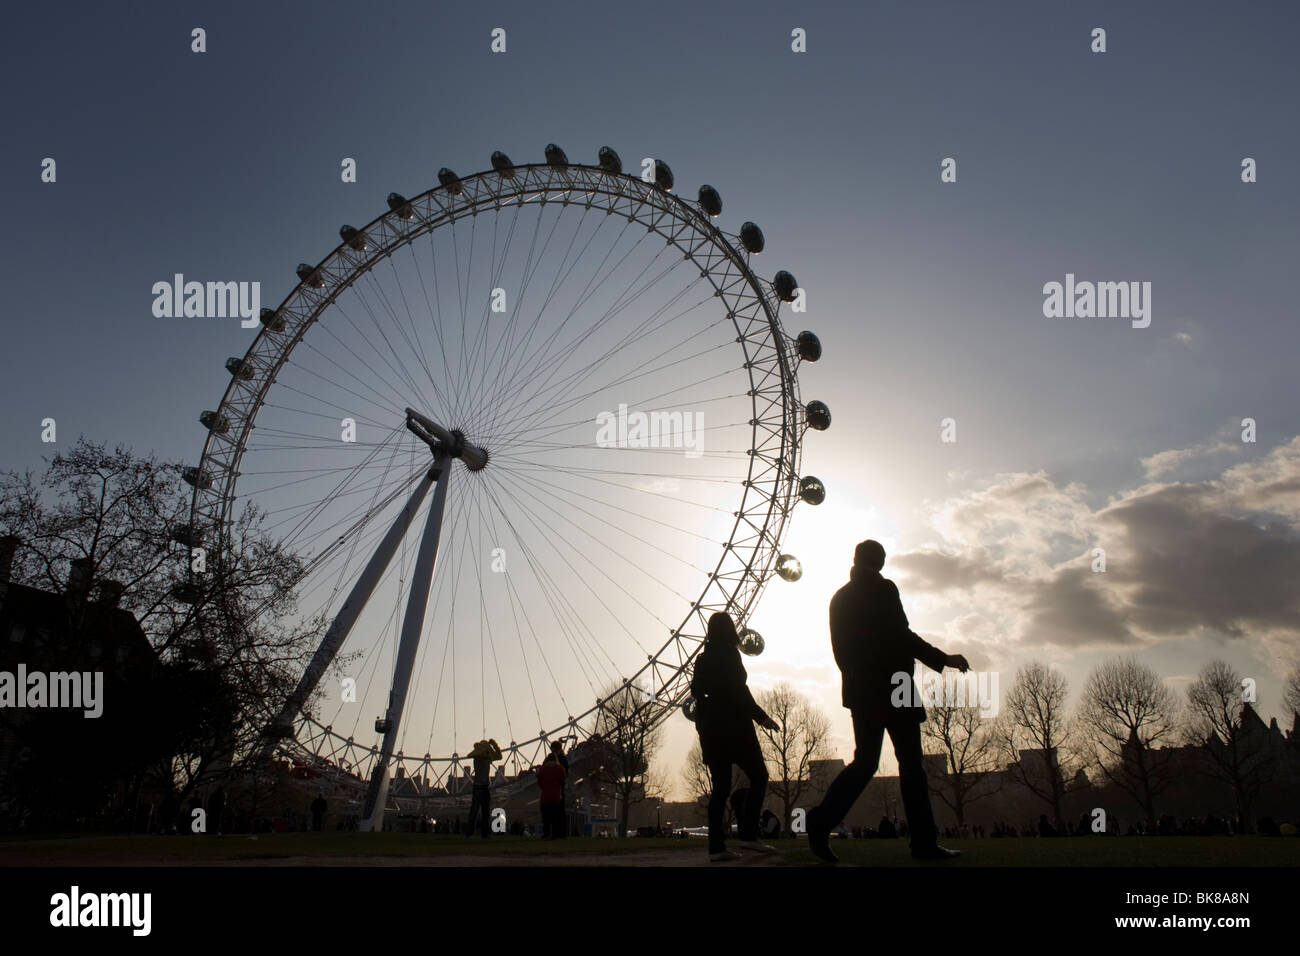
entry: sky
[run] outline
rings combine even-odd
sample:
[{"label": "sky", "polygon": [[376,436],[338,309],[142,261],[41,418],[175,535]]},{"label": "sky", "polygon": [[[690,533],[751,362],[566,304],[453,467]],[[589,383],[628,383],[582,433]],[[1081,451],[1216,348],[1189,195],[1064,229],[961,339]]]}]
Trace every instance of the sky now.
[{"label": "sky", "polygon": [[[847,758],[852,736],[830,650],[824,610],[862,537],[882,540],[915,631],[1009,681],[1029,659],[1059,667],[1076,698],[1091,666],[1114,654],[1135,654],[1178,688],[1215,656],[1258,678],[1261,712],[1281,716],[1281,675],[1300,658],[1300,398],[1295,270],[1300,187],[1285,163],[1298,153],[1296,7],[1290,3],[663,3],[643,9],[588,3],[447,8],[417,3],[47,4],[13,10],[1,43],[13,82],[4,87],[0,194],[8,223],[2,279],[8,297],[0,401],[3,468],[27,469],[80,435],[194,464],[203,448],[199,412],[216,406],[229,379],[222,363],[246,350],[254,335],[235,319],[157,319],[151,286],[174,276],[259,282],[270,308],[295,287],[294,268],[334,249],[339,224],[373,220],[391,190],[411,196],[435,185],[439,167],[476,173],[499,148],[519,162],[538,162],[550,141],[587,164],[608,143],[630,164],[647,155],[670,163],[683,198],[710,182],[724,197],[723,230],[755,220],[768,239],[755,271],[791,270],[807,294],[807,313],[783,319],[820,335],[825,358],[799,369],[801,396],[829,404],[833,427],[806,435],[803,470],[826,481],[826,504],[797,507],[784,547],[805,565],[801,582],[773,581],[751,622],[767,639],[764,655],[746,660],[754,688],[789,680],[831,713],[837,750]],[[1127,318],[1051,318],[1044,314],[1045,283],[1150,282],[1150,326],[1136,329]],[[680,762],[693,733],[673,717],[667,727],[666,759]],[[340,181],[341,158],[356,158],[357,182]],[[206,30],[206,53],[191,52],[192,28]],[[41,442],[44,418],[57,420],[57,442]],[[492,29],[506,30],[506,53],[491,52]],[[1091,571],[1094,547],[1106,549],[1105,575]],[[41,181],[44,158],[56,159],[56,182]],[[1244,158],[1256,160],[1257,182],[1242,182]],[[1091,52],[1096,27],[1106,30],[1106,52]],[[794,29],[806,31],[806,53],[791,50]],[[946,158],[956,160],[956,182],[940,179]],[[953,419],[957,441],[942,441],[943,420]]]}]

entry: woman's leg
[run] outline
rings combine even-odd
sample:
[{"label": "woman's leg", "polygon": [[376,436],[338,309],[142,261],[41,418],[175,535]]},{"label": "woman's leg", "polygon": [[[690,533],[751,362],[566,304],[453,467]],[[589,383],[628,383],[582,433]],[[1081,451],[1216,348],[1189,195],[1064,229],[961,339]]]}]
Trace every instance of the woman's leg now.
[{"label": "woman's leg", "polygon": [[749,779],[749,787],[741,816],[738,822],[738,834],[742,841],[758,841],[759,821],[768,780],[768,774],[761,750],[756,737],[751,730],[750,739],[746,741],[737,763]]},{"label": "woman's leg", "polygon": [[708,805],[709,854],[725,851],[725,813],[727,801],[729,797],[732,779],[732,764],[728,761],[724,762],[709,763],[709,767],[712,783],[712,791]]}]

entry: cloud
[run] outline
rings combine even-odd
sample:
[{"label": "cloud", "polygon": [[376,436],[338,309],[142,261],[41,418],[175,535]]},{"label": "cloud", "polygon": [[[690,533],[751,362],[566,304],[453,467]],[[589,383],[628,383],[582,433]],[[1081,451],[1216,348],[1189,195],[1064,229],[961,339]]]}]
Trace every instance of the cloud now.
[{"label": "cloud", "polygon": [[1294,525],[1300,523],[1300,461],[1300,435],[1276,447],[1262,459],[1237,465],[1224,472],[1222,483],[1225,493],[1237,508],[1249,511],[1274,514],[1286,518]]},{"label": "cloud", "polygon": [[1237,514],[1241,497],[1232,494],[1221,481],[1191,485],[1170,485],[1137,492],[1108,507],[1098,518],[1118,530],[1124,538],[1119,557],[1110,568],[1125,581],[1127,617],[1139,630],[1155,636],[1178,635],[1203,627],[1236,637],[1261,628],[1300,628],[1300,535],[1296,523],[1252,510]]},{"label": "cloud", "polygon": [[931,523],[949,545],[955,545],[967,560],[978,559],[1000,570],[1032,563],[1035,570],[1044,571],[1074,549],[1073,542],[1085,535],[1087,522],[1091,515],[1082,485],[1075,484],[1059,487],[1044,472],[999,474],[988,487],[963,494],[931,507]]},{"label": "cloud", "polygon": [[993,561],[984,550],[977,548],[966,554],[932,551],[917,551],[899,555],[891,559],[891,567],[906,573],[910,586],[926,591],[968,590],[979,584],[995,583],[1002,580],[1002,574],[997,570]]},{"label": "cloud", "polygon": [[[930,506],[931,523],[941,536],[939,545],[893,557],[890,564],[905,576],[905,592],[938,595],[957,607],[948,628],[983,636],[991,628],[1023,646],[1121,647],[1210,633],[1236,639],[1247,635],[1276,646],[1300,644],[1300,437],[1296,437],[1256,460],[1234,465],[1215,478],[1197,482],[1150,482],[1119,494],[1095,510],[1086,503],[1086,489],[1074,483],[1061,488],[1043,473],[1001,474],[988,486]],[[1093,571],[1096,549],[1104,549],[1106,571]]]},{"label": "cloud", "polygon": [[1154,479],[1174,471],[1188,462],[1200,458],[1231,451],[1240,451],[1243,447],[1241,441],[1233,442],[1223,435],[1186,448],[1167,450],[1141,459],[1140,463],[1147,479]]},{"label": "cloud", "polygon": [[1091,562],[1077,562],[1058,569],[1045,579],[1035,581],[1022,608],[1027,617],[1021,632],[1022,642],[1072,646],[1131,645],[1137,640],[1125,621],[1123,604],[1104,583],[1107,579],[1100,573],[1091,571]]}]

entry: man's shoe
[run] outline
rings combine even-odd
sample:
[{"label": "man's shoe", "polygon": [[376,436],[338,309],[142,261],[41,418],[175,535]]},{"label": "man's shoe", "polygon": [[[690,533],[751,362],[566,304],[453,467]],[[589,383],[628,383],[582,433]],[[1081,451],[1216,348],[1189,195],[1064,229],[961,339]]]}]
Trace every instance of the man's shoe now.
[{"label": "man's shoe", "polygon": [[740,845],[742,849],[763,853],[772,854],[777,852],[776,848],[757,840],[750,841],[742,841]]},{"label": "man's shoe", "polygon": [[710,853],[709,858],[710,862],[728,862],[741,859],[741,855],[732,851],[723,849],[725,850],[715,853]]},{"label": "man's shoe", "polygon": [[912,855],[913,859],[922,860],[944,860],[953,859],[960,856],[960,851],[951,849],[945,848],[936,844],[934,846],[913,850]]},{"label": "man's shoe", "polygon": [[809,812],[806,819],[809,847],[812,853],[820,859],[828,863],[838,863],[838,858],[829,847],[829,838],[830,828],[824,824],[815,810]]}]

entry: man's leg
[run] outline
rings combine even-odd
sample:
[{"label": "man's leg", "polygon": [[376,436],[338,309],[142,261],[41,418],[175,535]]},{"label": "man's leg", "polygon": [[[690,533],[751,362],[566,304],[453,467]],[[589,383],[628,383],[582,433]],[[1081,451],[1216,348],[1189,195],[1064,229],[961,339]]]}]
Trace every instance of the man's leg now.
[{"label": "man's leg", "polygon": [[920,724],[910,714],[890,722],[888,729],[900,769],[900,789],[910,833],[910,844],[913,852],[931,849],[937,844],[937,830],[933,815],[927,778],[923,765]]},{"label": "man's leg", "polygon": [[829,846],[829,832],[842,821],[870,781],[877,768],[883,739],[883,727],[860,711],[853,711],[855,743],[854,759],[833,781],[820,805],[811,809],[807,815],[807,829],[810,851],[825,862],[836,863],[838,859]]},{"label": "man's leg", "polygon": [[884,728],[855,710],[853,717],[855,748],[853,761],[842,770],[832,783],[820,805],[811,812],[826,829],[832,829],[842,821],[871,780],[878,767],[883,738]]}]

